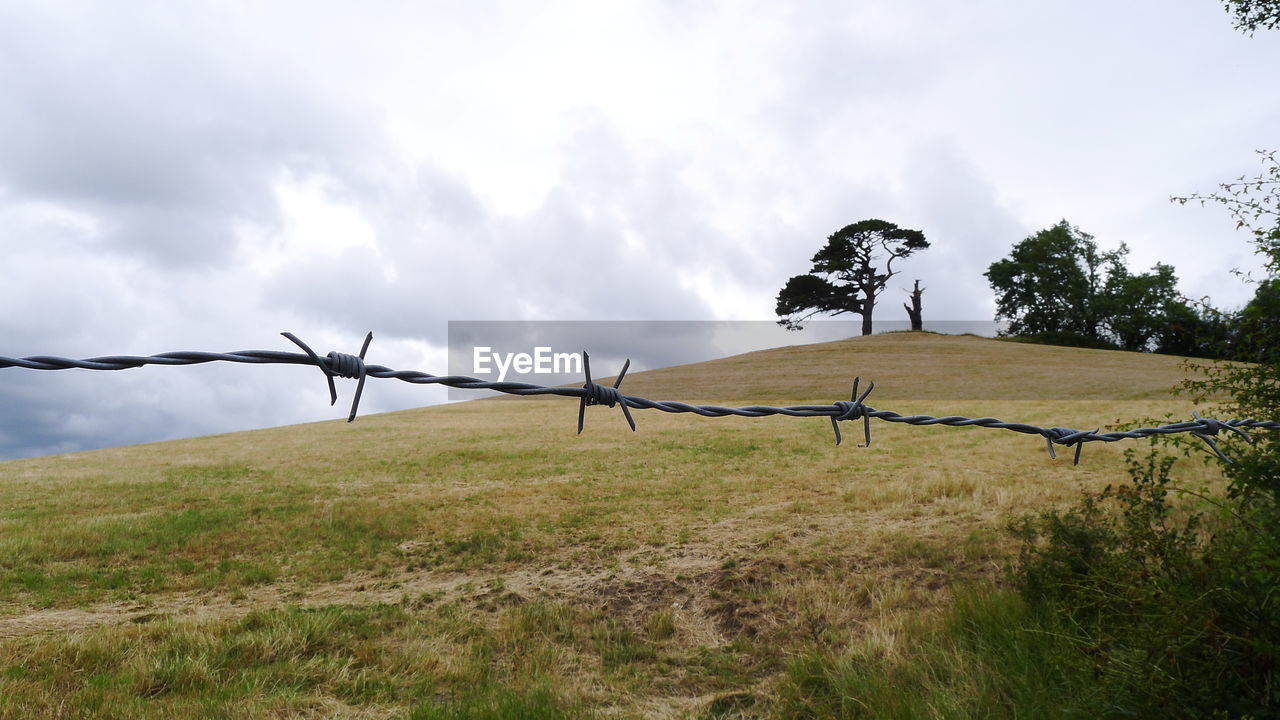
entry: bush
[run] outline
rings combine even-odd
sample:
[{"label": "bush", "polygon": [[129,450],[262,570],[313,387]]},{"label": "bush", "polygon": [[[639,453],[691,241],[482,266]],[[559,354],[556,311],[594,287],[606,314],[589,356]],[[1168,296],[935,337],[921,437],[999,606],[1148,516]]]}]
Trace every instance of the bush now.
[{"label": "bush", "polygon": [[[1014,580],[1032,607],[1061,619],[1069,640],[1090,663],[1112,707],[1121,715],[1180,717],[1260,717],[1280,714],[1280,599],[1276,592],[1280,563],[1272,506],[1267,502],[1216,501],[1200,493],[1184,493],[1183,502],[1174,502],[1169,472],[1175,460],[1154,449],[1144,457],[1127,454],[1131,482],[1088,495],[1072,510],[1047,512],[1014,523],[1013,531],[1023,541]],[[1202,501],[1193,508],[1185,497]]]}]

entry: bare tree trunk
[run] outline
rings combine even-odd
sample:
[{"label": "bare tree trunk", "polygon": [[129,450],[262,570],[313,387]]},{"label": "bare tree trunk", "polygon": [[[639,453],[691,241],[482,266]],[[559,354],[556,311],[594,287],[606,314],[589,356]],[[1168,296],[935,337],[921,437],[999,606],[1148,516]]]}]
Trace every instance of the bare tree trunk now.
[{"label": "bare tree trunk", "polygon": [[872,315],[874,307],[874,298],[870,297],[864,302],[862,313],[862,335],[866,336],[872,334]]},{"label": "bare tree trunk", "polygon": [[912,331],[922,331],[922,312],[921,297],[924,289],[920,287],[920,280],[914,280],[914,289],[911,293],[911,306],[903,305],[909,315]]}]

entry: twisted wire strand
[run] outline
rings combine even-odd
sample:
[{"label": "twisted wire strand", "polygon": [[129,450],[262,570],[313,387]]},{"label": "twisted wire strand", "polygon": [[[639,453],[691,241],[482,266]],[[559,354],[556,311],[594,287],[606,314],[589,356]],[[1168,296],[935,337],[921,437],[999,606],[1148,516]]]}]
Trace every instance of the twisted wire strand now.
[{"label": "twisted wire strand", "polygon": [[459,389],[488,390],[519,396],[553,395],[580,399],[578,432],[582,431],[585,407],[593,405],[620,406],[632,430],[637,429],[629,409],[651,409],[673,414],[690,413],[705,417],[762,417],[778,415],[804,418],[829,417],[838,443],[842,442],[838,422],[863,419],[866,447],[871,443],[870,419],[920,426],[937,425],[999,429],[1044,437],[1050,458],[1056,458],[1054,445],[1075,447],[1074,464],[1078,464],[1083,445],[1092,442],[1113,442],[1186,432],[1201,440],[1222,460],[1231,462],[1214,440],[1222,434],[1233,433],[1252,443],[1248,429],[1280,430],[1280,422],[1246,418],[1221,421],[1193,413],[1193,420],[1119,431],[1081,430],[1004,421],[991,417],[908,415],[866,406],[865,401],[875,387],[873,382],[860,395],[856,378],[850,400],[839,400],[827,405],[799,405],[780,407],[761,405],[734,407],[692,404],[666,400],[658,401],[619,392],[618,388],[629,367],[629,359],[611,387],[592,382],[588,354],[583,352],[586,382],[582,387],[550,386],[504,381],[489,381],[467,376],[453,375],[440,376],[416,370],[397,370],[363,360],[373,335],[369,332],[359,356],[333,352],[322,358],[294,335],[282,333],[302,349],[302,353],[267,350],[248,350],[222,353],[195,351],[178,351],[146,356],[119,355],[79,359],[43,355],[18,358],[0,356],[0,369],[17,368],[45,371],[75,369],[104,371],[133,369],[149,365],[183,366],[219,362],[319,366],[329,385],[332,404],[337,398],[333,377],[359,379],[348,420],[354,420],[366,377],[393,379],[416,385],[442,385]]}]

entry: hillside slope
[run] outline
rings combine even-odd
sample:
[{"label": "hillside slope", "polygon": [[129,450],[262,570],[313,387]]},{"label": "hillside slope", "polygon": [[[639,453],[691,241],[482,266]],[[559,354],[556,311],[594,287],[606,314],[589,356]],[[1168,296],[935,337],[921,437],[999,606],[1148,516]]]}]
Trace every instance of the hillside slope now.
[{"label": "hillside slope", "polygon": [[[0,718],[8,701],[52,715],[68,699],[157,716],[208,706],[211,687],[239,687],[221,696],[232,714],[292,713],[296,704],[360,717],[463,701],[478,684],[481,665],[507,687],[551,682],[555,696],[626,717],[692,713],[728,694],[764,708],[784,658],[808,644],[880,637],[890,645],[902,620],[945,603],[950,586],[988,574],[1008,548],[999,530],[1004,517],[1069,499],[1124,475],[1120,444],[1087,446],[1081,467],[1049,460],[1039,438],[980,428],[907,427],[873,422],[874,444],[860,449],[853,425],[837,448],[825,419],[710,419],[637,410],[638,433],[629,432],[618,408],[589,407],[585,433],[575,436],[576,399],[503,397],[330,422],[0,463],[0,667],[37,664],[48,672],[0,675]],[[1192,407],[1168,392],[1183,375],[1180,358],[1017,344],[972,337],[894,334],[760,352],[627,376],[623,390],[646,397],[718,404],[820,404],[846,398],[854,374],[878,384],[867,404],[906,413],[985,415],[1045,425],[1106,428],[1145,416],[1189,417]],[[284,636],[324,617],[334,638],[366,626],[359,638],[314,650],[337,668],[357,644],[377,691],[349,694],[336,668],[305,683],[289,672],[286,696],[264,690],[261,675],[315,660],[306,653],[233,663],[214,651],[252,632],[246,621],[278,623]],[[190,660],[219,681],[166,684],[162,702],[143,690],[171,675],[161,662],[178,638],[194,636],[209,652]],[[101,649],[116,670],[86,667],[85,642]],[[412,386],[371,379],[366,392],[415,392]],[[120,680],[86,685],[98,670]]]}]

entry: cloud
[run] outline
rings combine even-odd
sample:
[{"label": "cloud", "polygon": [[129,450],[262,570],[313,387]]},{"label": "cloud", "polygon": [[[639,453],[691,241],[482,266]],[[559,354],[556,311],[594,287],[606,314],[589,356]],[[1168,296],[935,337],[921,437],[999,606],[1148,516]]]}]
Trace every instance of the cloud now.
[{"label": "cloud", "polygon": [[225,262],[234,246],[231,230],[237,222],[278,223],[270,186],[281,167],[340,167],[361,151],[365,134],[345,113],[303,85],[255,67],[252,55],[228,63],[216,29],[210,37],[192,38],[190,21],[175,9],[155,7],[156,17],[120,12],[120,8],[16,5],[0,15],[0,74],[7,79],[0,100],[0,183],[15,197],[50,202],[94,217],[98,231],[96,250],[136,255],[163,267]]},{"label": "cloud", "polygon": [[730,241],[702,223],[697,196],[681,186],[679,154],[628,149],[607,122],[597,118],[568,133],[563,171],[541,202],[527,212],[507,216],[489,207],[462,181],[438,169],[420,164],[402,179],[378,186],[376,198],[367,197],[368,188],[336,186],[331,201],[361,209],[376,238],[374,248],[347,248],[339,253],[295,253],[288,274],[266,291],[269,299],[305,317],[337,323],[346,330],[375,325],[398,336],[442,339],[444,323],[451,319],[498,319],[516,317],[551,319],[669,319],[712,315],[695,290],[683,283],[678,271],[682,265],[701,266],[719,262],[732,274],[742,259],[726,249]]},{"label": "cloud", "polygon": [[[984,274],[989,265],[1005,256],[1013,244],[1038,228],[1030,228],[1002,204],[995,187],[966,156],[954,138],[933,138],[914,146],[903,168],[901,182],[902,214],[910,219],[911,227],[926,228],[931,247],[906,262],[897,286],[908,287],[916,277],[930,290],[922,299],[925,317],[936,320],[988,320],[994,316],[994,302]],[[902,296],[898,293],[888,293],[892,297]]]},{"label": "cloud", "polygon": [[[924,230],[934,246],[903,265],[900,286],[923,279],[926,318],[988,319],[992,300],[981,271],[1022,237],[1065,216],[1109,245],[1128,241],[1137,266],[1173,259],[1189,293],[1234,302],[1246,293],[1225,271],[1250,262],[1247,244],[1214,211],[1168,205],[1167,195],[1203,190],[1253,168],[1252,148],[1270,145],[1280,103],[1267,89],[1280,54],[1274,44],[1237,35],[1217,7],[1084,3],[1047,8],[978,1],[958,9],[927,0],[849,4],[705,3],[594,7],[506,2],[448,7],[390,3],[348,8],[300,3],[161,3],[126,7],[52,2],[0,4],[0,353],[83,356],[190,349],[292,348],[275,333],[292,329],[321,350],[354,351],[368,329],[377,333],[370,359],[394,367],[443,371],[446,321],[464,319],[772,319],[774,295],[836,228],[873,216]],[[335,417],[319,375],[304,368],[212,367],[97,373],[0,372],[0,457]],[[440,391],[381,383],[365,393],[368,412],[440,400]],[[896,320],[900,287],[890,286],[885,308]]]}]

